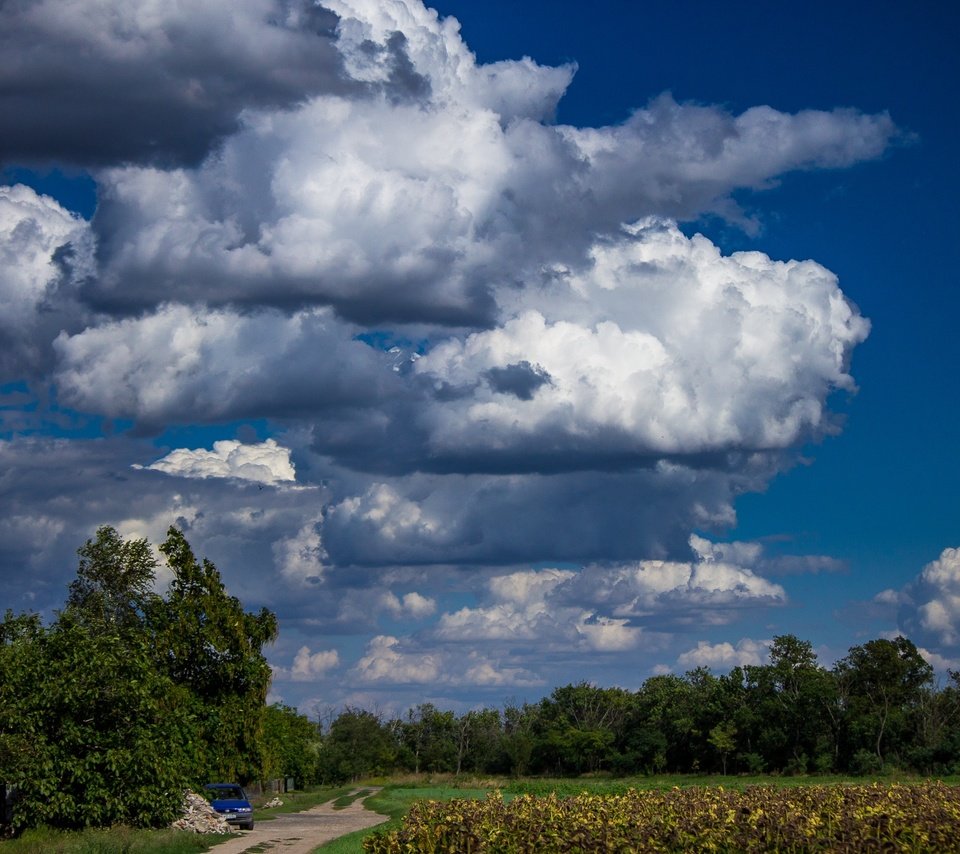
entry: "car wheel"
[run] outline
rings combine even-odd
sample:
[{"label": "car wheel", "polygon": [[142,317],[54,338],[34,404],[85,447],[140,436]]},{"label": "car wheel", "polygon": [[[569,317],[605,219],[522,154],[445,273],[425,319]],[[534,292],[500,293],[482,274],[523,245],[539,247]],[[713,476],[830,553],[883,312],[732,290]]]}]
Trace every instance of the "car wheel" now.
[{"label": "car wheel", "polygon": [[247,823],[240,825],[241,828],[247,830],[252,830],[254,827],[254,823],[255,822],[251,821]]}]

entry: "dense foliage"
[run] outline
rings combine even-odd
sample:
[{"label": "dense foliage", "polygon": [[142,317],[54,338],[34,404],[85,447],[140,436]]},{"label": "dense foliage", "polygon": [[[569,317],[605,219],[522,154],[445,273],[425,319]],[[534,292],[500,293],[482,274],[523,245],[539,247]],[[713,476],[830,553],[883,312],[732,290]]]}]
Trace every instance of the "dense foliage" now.
[{"label": "dense foliage", "polygon": [[266,765],[265,700],[271,674],[261,648],[276,635],[276,619],[270,612],[246,613],[237,598],[227,595],[218,571],[209,561],[197,562],[181,531],[172,527],[160,549],[174,578],[165,596],[153,592],[157,562],[146,540],[124,541],[113,528],[104,527],[79,550],[80,564],[65,605],[47,627],[36,616],[7,614],[0,627],[0,781],[16,789],[12,820],[14,827],[46,826],[68,828],[123,823],[138,826],[163,825],[173,819],[181,804],[183,787],[213,779],[257,779]]},{"label": "dense foliage", "polygon": [[666,792],[629,790],[625,795],[580,795],[569,798],[522,796],[507,803],[496,793],[484,800],[422,801],[414,805],[399,830],[376,833],[364,840],[364,850],[373,854],[479,852],[555,854],[578,851],[638,852],[857,852],[877,850],[896,852],[960,852],[960,839],[955,832],[960,820],[960,789],[934,782],[921,785],[815,786],[783,788],[751,787],[742,792],[713,788],[676,789]]},{"label": "dense foliage", "polygon": [[891,767],[925,773],[960,773],[960,675],[954,673],[945,688],[935,685],[932,669],[908,639],[876,639],[855,647],[830,670],[819,665],[810,643],[788,635],[774,638],[768,664],[738,667],[718,677],[703,667],[686,673],[653,676],[636,692],[583,684],[561,686],[537,703],[509,704],[503,709],[472,710],[460,716],[424,703],[398,719],[386,720],[363,710],[347,709],[331,724],[319,756],[320,775],[331,783],[395,769],[415,771],[569,775],[602,772],[618,774],[685,773],[838,773],[869,774]]}]

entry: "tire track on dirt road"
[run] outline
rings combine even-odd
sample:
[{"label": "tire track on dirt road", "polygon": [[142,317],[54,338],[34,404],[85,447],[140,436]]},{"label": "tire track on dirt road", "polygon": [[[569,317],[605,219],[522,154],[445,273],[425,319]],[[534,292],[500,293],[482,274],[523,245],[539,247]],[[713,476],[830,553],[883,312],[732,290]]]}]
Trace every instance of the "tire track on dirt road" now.
[{"label": "tire track on dirt road", "polygon": [[364,808],[363,803],[368,797],[379,791],[379,787],[365,787],[349,793],[353,795],[362,791],[368,793],[362,798],[358,798],[345,808],[335,810],[331,801],[302,812],[279,814],[272,820],[257,822],[253,830],[241,832],[242,836],[213,845],[209,854],[243,854],[253,849],[257,852],[275,852],[279,854],[311,854],[317,846],[346,834],[385,822],[387,818]]}]

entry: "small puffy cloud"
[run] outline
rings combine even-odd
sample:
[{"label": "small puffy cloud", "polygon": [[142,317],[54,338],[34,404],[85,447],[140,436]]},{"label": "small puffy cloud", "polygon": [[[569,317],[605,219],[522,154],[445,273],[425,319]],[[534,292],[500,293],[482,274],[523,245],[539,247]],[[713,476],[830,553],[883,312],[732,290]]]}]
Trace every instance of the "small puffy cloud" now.
[{"label": "small puffy cloud", "polygon": [[296,473],[290,458],[290,450],[281,446],[274,439],[268,439],[261,443],[247,444],[234,440],[215,441],[211,450],[199,449],[176,449],[145,468],[160,471],[170,475],[192,478],[233,478],[274,485],[296,481]]},{"label": "small puffy cloud", "polygon": [[421,621],[435,613],[437,605],[435,599],[413,591],[398,594],[392,590],[379,587],[372,582],[366,586],[346,588],[340,592],[337,613],[337,625],[352,630],[357,630],[361,627],[371,628],[375,627],[380,616],[386,615],[395,620],[406,620]]},{"label": "small puffy cloud", "polygon": [[273,546],[274,559],[284,579],[297,584],[316,583],[322,580],[326,566],[325,561],[327,557],[319,532],[321,517],[317,516],[311,519],[294,534],[277,541]]},{"label": "small puffy cloud", "polygon": [[584,645],[589,649],[599,652],[609,652],[626,651],[636,649],[645,638],[641,628],[630,625],[628,619],[617,619],[605,617],[596,617],[591,620],[585,620],[577,624],[577,630],[584,639]]},{"label": "small puffy cloud", "polygon": [[289,668],[273,666],[273,673],[274,679],[280,681],[307,682],[313,682],[323,678],[332,670],[336,669],[340,664],[339,654],[337,650],[325,650],[313,652],[306,644],[299,648]]},{"label": "small puffy cloud", "polygon": [[499,688],[512,687],[537,687],[545,685],[545,681],[533,672],[526,668],[517,666],[505,665],[497,660],[493,660],[474,650],[468,657],[468,665],[461,678],[454,676],[453,681],[456,684],[486,688],[495,687]]},{"label": "small puffy cloud", "polygon": [[405,498],[389,485],[384,483],[376,483],[371,486],[364,495],[347,499],[335,507],[334,511],[342,518],[349,521],[355,518],[362,524],[369,524],[375,526],[380,535],[388,540],[392,540],[418,534],[422,532],[431,537],[436,536],[439,522],[426,512],[423,505]]},{"label": "small puffy cloud", "polygon": [[420,619],[432,615],[436,610],[436,600],[413,591],[399,597],[390,592],[387,602],[387,609],[396,617],[409,617]]},{"label": "small puffy cloud", "polygon": [[684,669],[693,669],[702,666],[719,670],[728,670],[736,666],[751,665],[760,665],[767,660],[769,652],[769,643],[765,641],[757,641],[745,638],[734,645],[728,642],[713,644],[706,641],[700,641],[695,648],[678,655],[677,664]]},{"label": "small puffy cloud", "polygon": [[960,647],[960,548],[946,548],[937,559],[927,564],[916,578],[900,591],[899,623],[918,644],[953,648]]},{"label": "small puffy cloud", "polygon": [[888,588],[876,594],[873,598],[874,602],[881,605],[890,605],[895,606],[905,602],[910,602],[909,597],[907,597],[900,591]]},{"label": "small puffy cloud", "polygon": [[364,655],[360,658],[352,672],[361,682],[372,682],[430,684],[439,682],[443,671],[441,656],[437,653],[406,652],[397,637],[380,635],[373,638],[368,644]]},{"label": "small puffy cloud", "polygon": [[370,404],[380,398],[388,398],[395,375],[384,367],[385,355],[352,338],[352,332],[334,323],[328,311],[320,310],[285,316],[277,312],[246,314],[169,304],[161,306],[153,314],[92,326],[75,334],[62,333],[54,344],[60,360],[56,378],[65,400],[77,407],[119,417],[134,417],[144,425],[217,421],[249,416],[309,414],[318,410],[336,411]]},{"label": "small puffy cloud", "polygon": [[747,567],[703,558],[692,562],[647,561],[617,566],[589,566],[572,581],[566,595],[568,599],[599,608],[617,618],[625,617],[660,627],[704,624],[720,625],[734,621],[744,609],[783,605],[787,599],[785,588],[766,579]]}]

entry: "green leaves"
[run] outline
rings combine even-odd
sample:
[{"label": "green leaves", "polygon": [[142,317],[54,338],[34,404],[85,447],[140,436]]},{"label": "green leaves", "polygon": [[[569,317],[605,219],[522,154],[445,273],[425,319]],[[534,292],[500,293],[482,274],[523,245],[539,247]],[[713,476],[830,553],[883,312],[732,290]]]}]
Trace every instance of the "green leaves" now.
[{"label": "green leaves", "polygon": [[410,811],[399,830],[367,836],[362,845],[369,854],[476,852],[559,854],[567,852],[739,852],[857,852],[871,850],[898,852],[960,852],[960,840],[954,831],[960,821],[960,789],[933,782],[919,785],[817,786],[783,788],[752,787],[740,792],[716,788],[675,789],[663,792],[631,790],[622,795],[580,795],[568,798],[521,796],[506,804],[497,792],[482,801],[418,802]]},{"label": "green leaves", "polygon": [[263,769],[263,714],[270,673],[261,648],[276,635],[276,618],[268,611],[248,615],[237,598],[228,596],[217,569],[209,561],[197,562],[181,532],[172,528],[162,548],[175,578],[167,598],[152,592],[157,562],[146,540],[124,541],[113,528],[104,527],[79,550],[80,564],[65,606],[53,624],[44,628],[37,616],[7,614],[0,628],[0,779],[18,789],[12,822],[19,828],[42,824],[64,828],[126,824],[149,827],[169,824],[179,810],[184,787],[218,777],[247,780],[259,777]]}]

